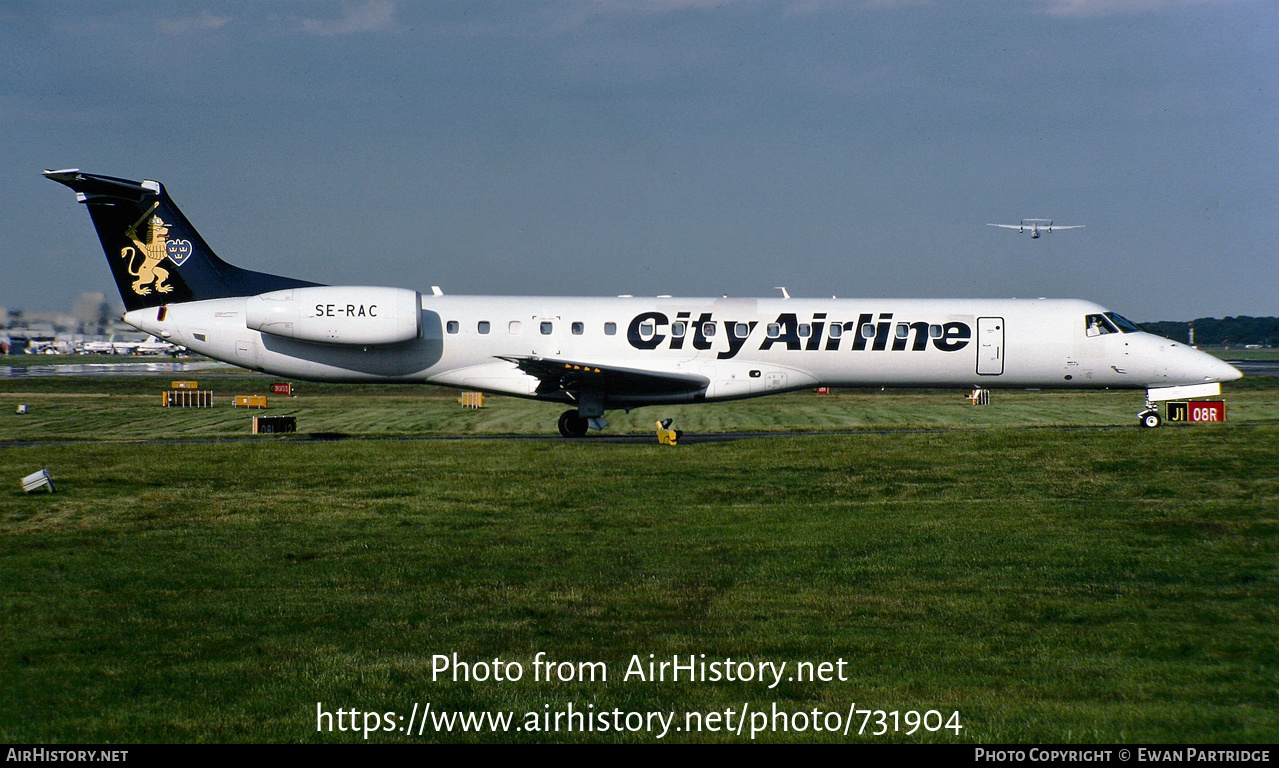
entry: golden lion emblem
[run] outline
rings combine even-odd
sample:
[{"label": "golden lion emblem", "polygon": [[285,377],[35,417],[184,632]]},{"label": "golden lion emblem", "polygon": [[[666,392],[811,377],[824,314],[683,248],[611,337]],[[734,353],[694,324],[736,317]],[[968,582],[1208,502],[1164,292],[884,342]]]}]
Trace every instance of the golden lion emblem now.
[{"label": "golden lion emblem", "polygon": [[[170,273],[159,265],[167,256],[167,236],[169,229],[166,223],[158,216],[151,217],[148,226],[147,242],[137,239],[137,227],[156,209],[154,204],[141,218],[126,230],[125,235],[135,244],[121,249],[120,256],[126,260],[129,274],[136,278],[131,287],[134,292],[140,295],[149,295],[152,284],[158,293],[167,293],[172,291],[173,287],[165,282]],[[138,254],[143,255],[140,263],[135,270],[135,259]]]}]

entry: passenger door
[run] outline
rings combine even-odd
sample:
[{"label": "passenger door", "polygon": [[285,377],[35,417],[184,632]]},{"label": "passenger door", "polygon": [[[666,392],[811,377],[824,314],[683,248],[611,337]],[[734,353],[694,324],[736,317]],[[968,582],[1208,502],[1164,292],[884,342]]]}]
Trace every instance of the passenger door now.
[{"label": "passenger door", "polygon": [[1001,375],[1004,370],[1004,318],[990,317],[978,317],[977,322],[978,329],[977,336],[978,353],[976,372],[980,375]]}]

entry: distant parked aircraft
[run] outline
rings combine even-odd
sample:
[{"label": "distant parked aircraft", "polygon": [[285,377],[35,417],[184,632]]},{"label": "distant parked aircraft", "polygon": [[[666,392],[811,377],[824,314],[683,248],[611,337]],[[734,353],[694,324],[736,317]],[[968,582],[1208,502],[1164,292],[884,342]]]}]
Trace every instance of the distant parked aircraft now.
[{"label": "distant parked aircraft", "polygon": [[81,354],[152,355],[166,354],[175,355],[180,353],[183,348],[176,344],[158,339],[153,335],[149,335],[145,341],[116,340],[114,336],[108,340],[102,340],[90,341],[80,344],[78,350]]},{"label": "distant parked aircraft", "polygon": [[183,351],[182,347],[176,344],[156,338],[154,335],[149,335],[145,341],[138,344],[134,350],[134,354],[145,355],[177,355]]},{"label": "distant parked aircraft", "polygon": [[95,340],[82,343],[77,351],[81,354],[115,354],[114,344],[111,341]]},{"label": "distant parked aircraft", "polygon": [[993,226],[1002,228],[1015,229],[1020,233],[1024,233],[1029,228],[1032,239],[1040,238],[1041,230],[1050,233],[1055,229],[1061,230],[1078,228],[1082,228],[1086,225],[1072,225],[1066,226],[1054,225],[1052,219],[1044,219],[1029,218],[1022,219],[1020,224],[1016,225],[1008,224],[988,224],[988,226]]}]

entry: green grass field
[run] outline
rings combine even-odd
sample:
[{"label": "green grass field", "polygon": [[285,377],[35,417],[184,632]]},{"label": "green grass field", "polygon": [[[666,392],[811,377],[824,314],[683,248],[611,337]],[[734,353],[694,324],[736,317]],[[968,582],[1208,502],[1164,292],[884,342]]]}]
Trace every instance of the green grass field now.
[{"label": "green grass field", "polygon": [[[457,391],[417,385],[342,385],[298,383],[295,397],[270,397],[267,411],[230,408],[234,394],[268,394],[272,378],[245,374],[200,378],[199,374],[177,374],[161,377],[0,379],[0,441],[61,439],[76,440],[228,437],[249,435],[253,415],[294,415],[300,432],[363,436],[476,435],[554,435],[556,419],[566,406],[489,396],[482,411],[460,408]],[[608,413],[609,434],[652,434],[655,420],[669,416],[686,432],[768,432],[916,428],[982,428],[1042,426],[1133,426],[1143,401],[1141,392],[994,391],[992,406],[973,407],[963,392],[951,390],[837,390],[831,396],[805,392],[734,402],[692,406],[667,406]],[[1227,385],[1228,420],[1240,424],[1279,424],[1279,381],[1272,377],[1249,378]],[[173,379],[194,379],[215,392],[214,409],[161,408],[161,394]],[[18,403],[28,405],[27,415],[13,413]]]},{"label": "green grass field", "polygon": [[[644,442],[393,439],[418,434],[543,434],[553,431],[557,407],[495,397],[483,411],[464,411],[439,389],[300,386],[301,396],[265,413],[296,413],[301,430],[389,439],[247,438],[248,414],[225,405],[206,411],[158,408],[162,380],[26,380],[0,383],[0,441],[57,440],[0,447],[0,584],[0,739],[19,742],[361,741],[359,733],[316,733],[316,706],[407,714],[415,702],[439,711],[615,710],[684,712],[859,709],[959,711],[964,730],[877,736],[764,731],[766,741],[1163,742],[1274,742],[1279,740],[1279,387],[1263,378],[1228,386],[1229,423],[1142,430],[1134,424],[1140,393],[996,393],[992,406],[975,409],[957,392],[799,394],[689,409],[643,409],[614,420],[612,431],[647,431],[654,417],[671,414],[688,431],[847,430],[848,434],[776,437],[666,447]],[[632,654],[777,662],[846,660],[846,682],[644,682],[620,680]],[[455,683],[430,679],[434,654],[531,664],[539,650],[555,661],[606,662],[608,682]],[[377,733],[369,741],[655,741],[652,733],[433,733]],[[49,467],[59,492],[25,496],[16,480],[39,467]],[[665,741],[745,741],[746,735],[674,732]],[[263,379],[213,385],[229,394],[261,392]]]}]

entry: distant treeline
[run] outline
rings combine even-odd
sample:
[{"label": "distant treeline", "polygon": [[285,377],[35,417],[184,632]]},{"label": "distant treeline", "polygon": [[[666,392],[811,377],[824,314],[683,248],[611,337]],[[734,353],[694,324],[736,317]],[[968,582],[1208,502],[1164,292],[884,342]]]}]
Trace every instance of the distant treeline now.
[{"label": "distant treeline", "polygon": [[1190,322],[1180,321],[1165,321],[1140,323],[1144,330],[1181,342],[1187,342],[1191,324],[1195,331],[1194,343],[1199,346],[1242,345],[1257,344],[1267,346],[1279,345],[1279,318],[1273,317],[1241,317],[1211,318],[1201,318]]}]

